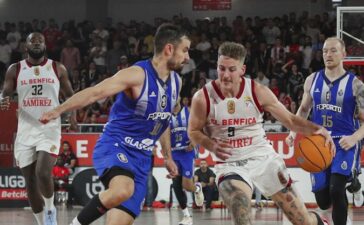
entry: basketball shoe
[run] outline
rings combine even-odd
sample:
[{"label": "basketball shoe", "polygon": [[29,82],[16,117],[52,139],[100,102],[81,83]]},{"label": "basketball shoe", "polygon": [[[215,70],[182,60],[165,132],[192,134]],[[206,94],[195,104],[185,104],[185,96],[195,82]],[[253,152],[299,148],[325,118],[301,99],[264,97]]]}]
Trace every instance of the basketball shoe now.
[{"label": "basketball shoe", "polygon": [[45,215],[44,219],[45,225],[57,225],[57,217],[56,208],[54,207],[53,209],[49,210],[45,210]]},{"label": "basketball shoe", "polygon": [[204,201],[204,197],[201,183],[197,183],[195,184],[197,189],[198,189],[195,193],[195,202],[198,207],[204,206],[203,205]]},{"label": "basketball shoe", "polygon": [[190,216],[184,216],[182,220],[177,224],[182,225],[192,225],[193,223],[192,217]]}]

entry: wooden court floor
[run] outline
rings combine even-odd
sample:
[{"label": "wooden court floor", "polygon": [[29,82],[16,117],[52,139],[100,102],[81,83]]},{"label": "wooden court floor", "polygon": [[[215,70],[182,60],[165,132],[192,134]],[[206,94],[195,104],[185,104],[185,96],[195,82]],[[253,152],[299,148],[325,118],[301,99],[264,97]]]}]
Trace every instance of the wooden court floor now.
[{"label": "wooden court floor", "polygon": [[[154,209],[142,212],[140,217],[137,218],[134,225],[178,225],[178,223],[182,217],[181,211],[178,209]],[[229,213],[223,209],[216,209],[206,212],[197,209],[195,210],[190,209],[191,212],[192,210],[194,225],[231,225],[231,221]],[[36,225],[34,217],[29,209],[0,209],[0,225]],[[282,211],[275,208],[264,208],[261,210],[257,210],[253,207],[252,212],[253,224],[258,225],[285,225],[292,224],[282,215]],[[68,209],[64,206],[57,206],[58,212],[58,225],[68,225],[73,218],[80,211],[81,207],[75,207],[72,209]],[[350,218],[352,219],[353,225],[364,225],[364,207],[360,208],[356,208],[350,209],[349,214]],[[94,225],[101,225],[105,223],[104,218],[101,218],[92,224]],[[328,218],[331,216],[327,212],[320,212]]]}]

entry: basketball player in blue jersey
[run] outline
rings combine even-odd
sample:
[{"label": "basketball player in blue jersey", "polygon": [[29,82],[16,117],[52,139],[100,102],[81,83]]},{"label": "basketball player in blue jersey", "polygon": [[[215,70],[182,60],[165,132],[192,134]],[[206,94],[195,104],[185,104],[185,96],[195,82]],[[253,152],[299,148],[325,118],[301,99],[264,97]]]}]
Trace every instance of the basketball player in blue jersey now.
[{"label": "basketball player in blue jersey", "polygon": [[[304,86],[304,94],[301,105],[296,115],[307,118],[312,108],[312,121],[327,128],[330,132],[336,146],[336,154],[333,159],[331,166],[327,169],[319,173],[311,174],[312,187],[317,203],[321,209],[327,209],[332,205],[332,219],[335,225],[343,225],[347,224],[347,217],[348,201],[346,195],[346,185],[360,169],[360,142],[364,137],[364,127],[358,124],[364,120],[364,84],[352,74],[346,71],[343,66],[343,60],[346,54],[344,42],[336,37],[326,39],[323,48],[323,57],[325,65],[325,69],[314,73],[307,77]],[[357,204],[363,205],[363,198],[360,185],[353,191],[359,191],[354,196]],[[287,144],[292,146],[295,138],[295,133],[291,131],[289,135],[286,139]],[[358,183],[356,175],[355,182]]]},{"label": "basketball player in blue jersey", "polygon": [[173,110],[177,103],[181,84],[180,77],[173,71],[180,69],[189,59],[189,53],[190,41],[185,32],[171,24],[162,24],[157,30],[154,41],[154,54],[152,59],[138,62],[131,67],[121,70],[111,77],[94,86],[77,93],[63,104],[42,116],[40,120],[45,123],[58,117],[63,113],[70,110],[82,108],[100,99],[117,94],[117,98],[111,110],[108,123],[106,124],[102,135],[96,144],[93,155],[94,166],[106,189],[95,196],[90,201],[72,221],[71,225],[86,225],[91,223],[107,212],[106,225],[131,225],[140,213],[140,208],[146,192],[148,173],[151,167],[151,158],[153,146],[158,139],[161,143],[166,166],[169,172],[169,176],[173,178],[177,175],[178,171],[170,152],[170,133],[169,124]]},{"label": "basketball player in blue jersey", "polygon": [[171,135],[171,143],[172,155],[175,162],[178,168],[179,175],[173,178],[173,188],[180,206],[183,212],[183,219],[179,223],[179,225],[192,225],[193,222],[188,210],[187,205],[187,198],[184,190],[191,192],[195,192],[195,201],[197,206],[202,206],[204,201],[204,196],[202,191],[202,187],[200,183],[195,184],[193,179],[194,169],[194,162],[195,154],[194,147],[190,141],[187,133],[187,129],[189,117],[189,107],[184,107],[178,112],[179,107],[176,107],[176,115],[172,115],[172,119],[170,123]]}]

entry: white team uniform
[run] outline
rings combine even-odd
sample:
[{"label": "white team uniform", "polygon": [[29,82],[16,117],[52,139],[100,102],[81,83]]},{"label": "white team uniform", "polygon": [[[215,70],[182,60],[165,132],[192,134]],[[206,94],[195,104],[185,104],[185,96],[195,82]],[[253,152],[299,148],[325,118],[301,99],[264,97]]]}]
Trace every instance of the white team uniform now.
[{"label": "white team uniform", "polygon": [[233,148],[232,155],[225,161],[218,158],[212,153],[213,158],[217,163],[215,166],[218,180],[226,176],[236,174],[242,177],[250,186],[253,190],[253,185],[257,187],[266,197],[270,196],[276,193],[285,187],[290,179],[284,162],[278,154],[274,150],[272,146],[267,139],[262,123],[263,121],[263,110],[258,102],[254,92],[254,82],[250,79],[246,78],[242,78],[242,83],[238,95],[233,98],[225,98],[214,81],[207,84],[203,89],[207,106],[207,122],[203,132],[212,139],[228,142]]},{"label": "white team uniform", "polygon": [[15,142],[14,151],[15,158],[19,167],[22,168],[31,164],[36,160],[36,151],[46,151],[53,155],[58,155],[60,146],[61,132],[61,128],[60,119],[53,120],[46,124],[42,124],[39,120],[42,114],[53,109],[60,104],[58,99],[60,87],[60,83],[57,75],[55,62],[46,58],[44,62],[37,66],[33,66],[25,60],[20,61],[17,66],[17,73],[16,90],[18,94],[18,128]]}]

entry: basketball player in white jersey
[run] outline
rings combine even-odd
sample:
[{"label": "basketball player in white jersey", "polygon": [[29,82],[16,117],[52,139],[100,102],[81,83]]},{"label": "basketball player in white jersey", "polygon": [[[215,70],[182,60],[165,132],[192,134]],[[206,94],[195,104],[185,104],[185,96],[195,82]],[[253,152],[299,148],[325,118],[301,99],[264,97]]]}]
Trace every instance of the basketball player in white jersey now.
[{"label": "basketball player in white jersey", "polygon": [[284,162],[274,150],[267,139],[263,127],[263,111],[268,111],[288,128],[307,135],[316,134],[323,135],[326,139],[326,144],[331,144],[333,154],[335,150],[333,142],[327,130],[306,120],[292,114],[282,105],[271,91],[266,87],[257,83],[250,79],[243,77],[246,69],[244,63],[246,51],[243,45],[231,42],[225,42],[219,47],[217,68],[218,74],[218,79],[214,80],[197,92],[193,98],[188,130],[189,135],[194,144],[199,144],[211,151],[216,163],[216,172],[220,194],[231,212],[233,220],[235,225],[251,224],[250,205],[254,185],[267,197],[271,197],[282,209],[289,220],[296,225],[322,225],[326,223],[315,212],[308,212],[305,206],[293,189],[292,182]]},{"label": "basketball player in white jersey", "polygon": [[54,197],[54,187],[51,172],[59,152],[61,135],[61,128],[60,119],[52,121],[47,124],[42,124],[39,120],[40,116],[45,112],[51,110],[60,104],[58,99],[60,90],[61,89],[66,98],[74,94],[65,68],[62,64],[45,57],[45,43],[44,36],[40,33],[31,33],[26,40],[26,46],[28,54],[27,59],[21,61],[11,65],[6,74],[3,93],[2,91],[1,109],[7,109],[9,105],[9,97],[16,91],[18,94],[18,128],[14,148],[14,153],[17,164],[20,168],[25,178],[28,197],[32,210],[39,225],[56,225],[56,210],[53,203]]}]

